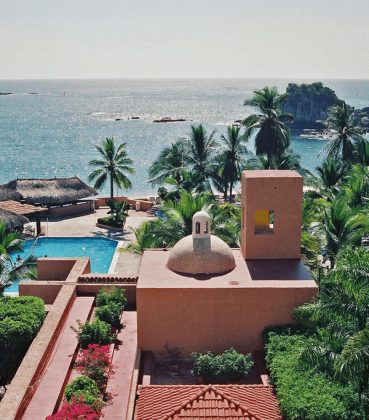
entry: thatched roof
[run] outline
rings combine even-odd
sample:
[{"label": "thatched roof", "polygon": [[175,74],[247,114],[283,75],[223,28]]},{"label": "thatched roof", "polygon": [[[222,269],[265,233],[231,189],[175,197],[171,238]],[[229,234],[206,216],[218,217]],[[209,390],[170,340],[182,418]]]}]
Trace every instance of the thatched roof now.
[{"label": "thatched roof", "polygon": [[10,200],[19,201],[23,199],[23,196],[18,192],[14,190],[0,186],[0,202]]},{"label": "thatched roof", "polygon": [[9,230],[22,226],[27,223],[29,223],[29,219],[25,216],[14,213],[7,210],[3,209],[0,208],[0,219],[3,220],[6,224],[6,228]]},{"label": "thatched roof", "polygon": [[41,178],[25,179],[18,179],[11,181],[1,186],[3,187],[11,189],[23,195],[23,196],[28,203],[38,203],[48,205],[55,205],[69,203],[94,195],[98,194],[96,190],[86,184],[77,177],[73,177],[69,178],[57,178],[45,179]]}]

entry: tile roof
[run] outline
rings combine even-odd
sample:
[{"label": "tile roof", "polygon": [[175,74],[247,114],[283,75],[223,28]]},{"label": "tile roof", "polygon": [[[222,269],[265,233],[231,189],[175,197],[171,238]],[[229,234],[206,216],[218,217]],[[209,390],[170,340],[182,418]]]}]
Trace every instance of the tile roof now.
[{"label": "tile roof", "polygon": [[38,212],[44,212],[48,210],[45,208],[37,207],[33,205],[24,203],[21,203],[17,201],[11,200],[6,200],[8,201],[4,201],[0,202],[0,208],[10,211],[17,214],[24,215],[30,214]]},{"label": "tile roof", "polygon": [[99,273],[93,274],[89,273],[84,275],[79,276],[77,281],[80,283],[106,283],[110,284],[114,283],[137,283],[138,276],[134,274],[130,275],[131,274],[97,274]]},{"label": "tile roof", "polygon": [[136,420],[213,420],[217,419],[238,420],[282,420],[278,405],[272,385],[211,385],[155,385],[141,386],[139,395]]}]

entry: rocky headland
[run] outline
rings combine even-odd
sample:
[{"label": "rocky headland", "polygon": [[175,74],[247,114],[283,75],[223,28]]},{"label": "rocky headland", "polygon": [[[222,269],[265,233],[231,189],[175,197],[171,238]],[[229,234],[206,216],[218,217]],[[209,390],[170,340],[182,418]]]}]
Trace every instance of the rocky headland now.
[{"label": "rocky headland", "polygon": [[321,82],[317,82],[310,84],[303,84],[289,83],[286,90],[289,95],[288,99],[284,101],[282,108],[282,113],[290,113],[295,117],[294,122],[290,124],[290,127],[296,129],[322,129],[326,127],[323,124],[317,121],[326,119],[327,115],[326,111],[328,107],[335,105],[343,105],[344,101],[340,100],[332,89],[323,85]]}]

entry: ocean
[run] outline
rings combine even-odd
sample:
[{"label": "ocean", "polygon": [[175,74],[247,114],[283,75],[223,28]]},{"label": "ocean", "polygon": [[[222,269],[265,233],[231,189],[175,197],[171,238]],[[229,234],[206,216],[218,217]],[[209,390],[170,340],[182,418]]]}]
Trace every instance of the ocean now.
[{"label": "ocean", "polygon": [[[129,176],[133,185],[130,191],[119,190],[120,194],[138,197],[157,194],[148,182],[148,169],[162,148],[189,133],[191,124],[203,123],[209,133],[216,129],[216,139],[226,132],[227,125],[252,113],[252,109],[243,106],[244,99],[251,98],[254,90],[269,86],[275,86],[283,93],[289,82],[306,83],[321,81],[336,92],[339,97],[355,108],[369,107],[369,80],[243,79],[123,79],[119,80],[34,80],[0,81],[0,92],[12,92],[12,95],[0,95],[0,185],[15,178],[79,176],[85,183],[92,169],[87,162],[99,157],[94,145],[100,145],[104,138],[113,136],[117,143],[126,141],[129,157],[133,159],[136,173]],[[301,155],[302,165],[312,171],[324,158],[318,154],[326,140],[302,137],[303,132],[293,132],[291,144],[293,150]],[[185,118],[186,122],[156,124],[151,121],[162,117]],[[248,147],[253,152],[253,143],[250,139]],[[108,185],[101,193],[108,193]]]}]

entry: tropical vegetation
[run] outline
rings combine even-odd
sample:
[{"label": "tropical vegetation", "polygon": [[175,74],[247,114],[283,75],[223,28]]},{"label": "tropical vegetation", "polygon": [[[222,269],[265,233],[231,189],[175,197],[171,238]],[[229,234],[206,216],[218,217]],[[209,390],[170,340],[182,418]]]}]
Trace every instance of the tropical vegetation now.
[{"label": "tropical vegetation", "polygon": [[263,89],[254,91],[254,97],[244,101],[244,105],[254,108],[259,113],[251,115],[241,122],[246,128],[245,133],[246,139],[255,133],[255,149],[257,155],[267,155],[269,169],[275,169],[273,158],[282,154],[290,146],[290,130],[286,124],[293,121],[294,117],[290,114],[286,113],[282,113],[282,104],[288,97],[289,93],[279,94],[276,88],[263,87]]},{"label": "tropical vegetation", "polygon": [[217,381],[236,381],[246,376],[254,365],[254,363],[251,359],[251,353],[244,355],[238,352],[233,348],[231,348],[219,355],[216,355],[209,351],[205,354],[193,352],[191,356],[195,359],[193,368],[191,372],[195,376],[204,376],[204,381],[208,382],[217,379]]},{"label": "tropical vegetation", "polygon": [[[158,158],[151,174],[153,184],[160,185],[163,218],[147,222],[135,230],[137,242],[129,246],[133,252],[141,253],[147,247],[173,246],[179,239],[191,233],[191,218],[197,210],[206,210],[211,217],[212,231],[234,247],[240,246],[240,209],[231,203],[221,204],[213,197],[212,186],[231,200],[234,187],[240,180],[241,171],[245,169],[294,169],[304,177],[305,188],[303,207],[301,256],[320,289],[315,300],[293,311],[297,324],[292,327],[270,328],[265,332],[266,357],[283,415],[287,419],[369,419],[369,248],[369,143],[362,130],[361,114],[332,96],[334,105],[327,110],[328,117],[325,123],[330,139],[322,151],[326,157],[312,174],[301,167],[299,158],[290,147],[290,133],[288,125],[293,119],[291,115],[283,113],[282,108],[289,94],[279,94],[277,89],[266,87],[254,92],[254,96],[243,103],[257,112],[243,119],[241,127],[232,126],[215,142],[216,133],[207,134],[202,126],[192,126],[188,139],[181,139]],[[194,375],[204,374],[209,381],[221,373],[217,356],[209,352],[195,356]],[[245,144],[254,135],[256,156],[252,156]],[[316,90],[321,86],[315,83],[311,89]]]},{"label": "tropical vegetation", "polygon": [[10,383],[30,345],[37,334],[42,325],[46,315],[43,301],[39,298],[30,296],[16,297],[5,296],[0,298],[0,355],[0,386],[5,386]]},{"label": "tropical vegetation", "polygon": [[22,252],[23,250],[22,246],[24,242],[24,238],[22,234],[16,231],[9,232],[6,228],[5,222],[0,219],[0,296],[2,296],[5,289],[11,286],[12,284],[26,278],[30,278],[35,279],[37,276],[37,259],[31,254],[27,257],[18,261],[13,261],[10,255],[11,253]]},{"label": "tropical vegetation", "polygon": [[94,188],[101,189],[109,179],[110,193],[110,199],[112,203],[114,200],[114,183],[117,187],[128,189],[132,187],[132,183],[126,175],[125,173],[134,173],[135,171],[132,166],[133,162],[128,156],[126,149],[126,143],[122,143],[116,146],[113,138],[107,138],[102,142],[102,146],[94,146],[100,155],[100,159],[94,159],[89,162],[89,165],[96,168],[88,176],[89,181],[95,181]]}]

